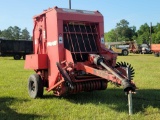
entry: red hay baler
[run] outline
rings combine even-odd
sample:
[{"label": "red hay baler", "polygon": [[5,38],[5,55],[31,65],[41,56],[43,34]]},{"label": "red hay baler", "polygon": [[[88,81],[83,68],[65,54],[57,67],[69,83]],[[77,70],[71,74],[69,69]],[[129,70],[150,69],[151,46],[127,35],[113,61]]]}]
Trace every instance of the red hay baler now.
[{"label": "red hay baler", "polygon": [[33,36],[33,40],[34,54],[28,55],[26,56],[25,65],[25,69],[32,69],[36,72],[29,77],[28,85],[28,89],[30,97],[34,98],[43,96],[43,88],[46,87],[47,91],[53,91],[53,95],[60,96],[70,94],[75,94],[83,91],[104,90],[107,88],[108,81],[118,86],[123,86],[125,93],[135,92],[136,87],[132,80],[134,76],[134,71],[133,67],[129,64],[125,62],[120,62],[116,63],[117,54],[110,50],[105,47],[104,34],[104,23],[102,14],[98,11],[77,10],[54,7],[44,11],[42,14],[38,15],[33,18],[34,22]]}]

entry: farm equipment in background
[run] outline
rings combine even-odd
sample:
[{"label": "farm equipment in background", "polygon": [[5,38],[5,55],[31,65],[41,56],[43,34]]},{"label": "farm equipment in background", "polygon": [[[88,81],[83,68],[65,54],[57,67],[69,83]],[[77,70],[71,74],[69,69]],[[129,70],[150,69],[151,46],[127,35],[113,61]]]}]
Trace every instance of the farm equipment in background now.
[{"label": "farm equipment in background", "polygon": [[120,42],[107,42],[105,43],[107,48],[119,54],[120,55],[127,56],[129,54],[128,47],[127,49],[128,45],[127,47],[125,46],[129,44],[126,42],[122,42],[124,41]]},{"label": "farm equipment in background", "polygon": [[29,77],[28,84],[28,90],[31,98],[43,97],[43,88],[45,87],[48,92],[53,90],[53,94],[57,96],[61,96],[69,94],[74,94],[85,91],[104,90],[107,88],[107,84],[110,82],[118,86],[123,86],[124,92],[128,94],[135,92],[136,86],[132,81],[135,73],[133,68],[130,63],[122,62],[116,62],[117,57],[117,53],[110,50],[105,47],[104,38],[104,25],[103,18],[102,14],[98,11],[92,11],[80,10],[68,9],[55,7],[49,9],[45,11],[41,14],[34,17],[33,42],[34,50],[34,54],[26,56],[25,65],[25,69],[31,69],[35,71],[35,73]]},{"label": "farm equipment in background", "polygon": [[130,53],[138,53],[136,54],[141,53],[142,49],[141,49],[140,45],[139,45],[134,41],[130,41],[128,50],[129,50]]},{"label": "farm equipment in background", "polygon": [[128,42],[129,44],[129,48],[128,49],[130,53],[143,54],[151,54],[152,53],[150,49],[150,46],[148,44],[144,43],[140,45],[139,43],[138,45],[136,41],[132,41]]},{"label": "farm equipment in background", "polygon": [[154,53],[155,57],[159,57],[160,55],[160,44],[151,44],[151,51]]},{"label": "farm equipment in background", "polygon": [[22,59],[21,58],[22,56],[24,60],[26,58],[24,57],[28,54],[33,54],[33,41],[25,40],[12,40],[0,39],[0,56],[14,56],[12,57],[16,60]]},{"label": "farm equipment in background", "polygon": [[142,52],[140,53],[145,54],[152,54],[152,52],[150,48],[150,45],[148,44],[141,44],[140,46],[142,50]]}]

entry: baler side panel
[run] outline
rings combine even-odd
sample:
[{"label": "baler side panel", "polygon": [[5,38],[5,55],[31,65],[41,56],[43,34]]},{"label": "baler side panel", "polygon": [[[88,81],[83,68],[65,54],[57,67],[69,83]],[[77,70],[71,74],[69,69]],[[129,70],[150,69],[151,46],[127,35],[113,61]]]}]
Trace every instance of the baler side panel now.
[{"label": "baler side panel", "polygon": [[47,65],[48,61],[47,54],[33,54],[29,55],[26,55],[25,66],[24,65],[25,69],[32,69],[37,70],[48,69],[48,63]]},{"label": "baler side panel", "polygon": [[46,54],[46,46],[47,42],[46,27],[46,16],[47,15],[43,14],[42,15],[35,18],[34,19],[34,25],[35,23],[33,32],[34,46],[34,53],[37,54]]},{"label": "baler side panel", "polygon": [[37,41],[38,43],[38,39],[37,34],[39,33],[38,29],[38,25],[37,25],[38,23],[35,18],[34,20],[34,24],[33,35],[33,39],[32,37],[33,41],[33,50],[34,54],[37,54],[38,45]]},{"label": "baler side panel", "polygon": [[47,90],[51,90],[54,85],[55,85],[57,78],[58,72],[59,72],[56,65],[56,62],[59,62],[59,58],[58,41],[58,29],[57,16],[57,12],[52,10],[52,11],[46,13],[46,28],[47,34],[46,32],[47,40],[47,46],[48,62],[48,73],[49,89]]},{"label": "baler side panel", "polygon": [[102,48],[106,48],[105,44],[104,35],[104,22],[103,21],[99,23],[99,32],[100,38],[99,42],[100,40],[100,44],[99,47],[100,45],[102,50]]},{"label": "baler side panel", "polygon": [[42,18],[35,18],[36,20],[36,24],[35,29],[33,33],[34,33],[34,43],[33,43],[35,47],[34,48],[34,53],[37,54],[42,53],[40,47],[40,43],[41,45],[40,41],[42,34],[40,33],[41,25],[42,27],[41,22],[42,21],[38,20]]},{"label": "baler side panel", "polygon": [[58,21],[58,26],[57,31],[58,29],[58,36],[57,34],[58,40],[58,49],[59,57],[59,61],[64,61],[65,59],[65,54],[64,43],[63,30],[63,20],[59,19],[59,15],[57,13]]}]

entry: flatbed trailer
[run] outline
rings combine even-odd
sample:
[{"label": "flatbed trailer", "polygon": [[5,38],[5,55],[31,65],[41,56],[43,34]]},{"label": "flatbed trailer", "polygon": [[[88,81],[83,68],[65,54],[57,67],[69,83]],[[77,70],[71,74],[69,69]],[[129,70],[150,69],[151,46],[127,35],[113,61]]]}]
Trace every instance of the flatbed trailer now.
[{"label": "flatbed trailer", "polygon": [[33,52],[33,41],[25,40],[12,40],[0,39],[0,56],[14,56],[12,57],[16,60],[22,59],[21,58],[22,56],[24,60],[26,58],[24,57],[28,54],[32,54]]}]

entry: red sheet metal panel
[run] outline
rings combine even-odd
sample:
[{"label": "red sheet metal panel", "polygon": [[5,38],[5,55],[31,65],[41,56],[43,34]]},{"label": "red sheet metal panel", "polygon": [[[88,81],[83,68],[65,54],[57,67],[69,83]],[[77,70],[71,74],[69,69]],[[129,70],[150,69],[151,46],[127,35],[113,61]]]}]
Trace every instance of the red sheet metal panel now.
[{"label": "red sheet metal panel", "polygon": [[25,69],[32,69],[36,70],[41,69],[47,69],[48,67],[48,63],[47,54],[31,54],[33,55],[28,55],[26,56],[25,65]]},{"label": "red sheet metal panel", "polygon": [[160,51],[160,44],[151,44],[151,50],[154,51]]}]

